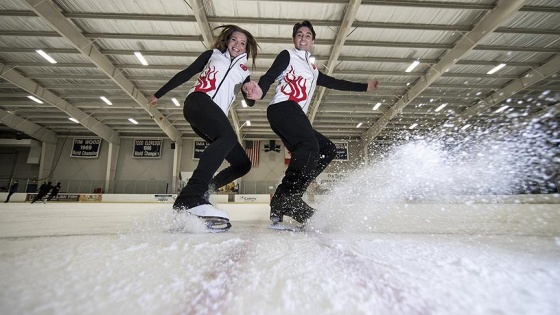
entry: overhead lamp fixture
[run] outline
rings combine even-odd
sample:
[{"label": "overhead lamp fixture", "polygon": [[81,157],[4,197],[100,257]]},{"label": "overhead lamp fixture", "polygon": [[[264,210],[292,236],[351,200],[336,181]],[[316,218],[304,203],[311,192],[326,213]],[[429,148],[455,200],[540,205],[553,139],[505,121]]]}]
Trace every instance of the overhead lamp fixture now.
[{"label": "overhead lamp fixture", "polygon": [[510,107],[507,105],[505,105],[499,108],[499,109],[495,111],[495,113],[499,113],[502,112],[508,108]]},{"label": "overhead lamp fixture", "polygon": [[504,63],[502,63],[498,65],[493,68],[489,71],[488,70],[487,74],[493,74],[501,69],[507,65]]},{"label": "overhead lamp fixture", "polygon": [[114,104],[105,97],[106,96],[101,96],[100,99],[104,101],[107,105],[112,105]]},{"label": "overhead lamp fixture", "polygon": [[417,127],[418,125],[419,124],[415,123],[411,125],[411,127],[410,125],[408,129],[413,129]]},{"label": "overhead lamp fixture", "polygon": [[462,130],[464,130],[470,127],[472,125],[469,124],[464,125],[461,129]]},{"label": "overhead lamp fixture", "polygon": [[251,125],[251,121],[247,120],[245,123],[246,125],[250,127]]},{"label": "overhead lamp fixture", "polygon": [[444,103],[442,104],[434,110],[437,112],[438,112],[448,105],[448,103]]},{"label": "overhead lamp fixture", "polygon": [[241,103],[242,107],[247,108],[245,107],[249,107],[248,106],[245,100],[241,100]]},{"label": "overhead lamp fixture", "polygon": [[176,105],[174,106],[180,106],[180,104],[176,98],[172,98],[172,102]]},{"label": "overhead lamp fixture", "polygon": [[135,119],[131,118],[127,118],[129,119],[127,120],[133,124],[138,125],[138,123]]},{"label": "overhead lamp fixture", "polygon": [[141,53],[142,52],[137,51],[135,52],[134,53],[134,54],[140,62],[142,65],[147,66],[149,65],[147,61]]},{"label": "overhead lamp fixture", "polygon": [[69,117],[68,119],[73,122],[75,123],[79,123],[80,122],[76,119],[72,117]]},{"label": "overhead lamp fixture", "polygon": [[41,104],[45,103],[39,99],[35,97],[30,95],[31,96],[26,96],[30,99],[37,103]]},{"label": "overhead lamp fixture", "polygon": [[50,56],[42,50],[38,49],[36,52],[52,64],[56,64],[58,62],[55,60]]},{"label": "overhead lamp fixture", "polygon": [[361,121],[360,123],[357,124],[356,128],[360,128],[362,125]]},{"label": "overhead lamp fixture", "polygon": [[373,106],[372,110],[376,110],[379,109],[380,105],[381,107],[381,103],[379,102],[377,103],[376,103],[374,107]]},{"label": "overhead lamp fixture", "polygon": [[416,67],[420,64],[420,61],[416,60],[414,61],[413,61],[405,71],[406,72],[410,72]]}]

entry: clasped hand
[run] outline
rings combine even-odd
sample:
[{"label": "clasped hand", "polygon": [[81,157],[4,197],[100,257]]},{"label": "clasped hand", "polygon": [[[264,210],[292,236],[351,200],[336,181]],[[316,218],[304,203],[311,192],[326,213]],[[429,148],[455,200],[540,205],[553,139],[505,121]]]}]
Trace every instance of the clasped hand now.
[{"label": "clasped hand", "polygon": [[262,90],[258,84],[254,81],[249,81],[242,86],[242,91],[247,94],[246,95],[247,99],[255,100],[259,100],[262,98],[263,94]]}]

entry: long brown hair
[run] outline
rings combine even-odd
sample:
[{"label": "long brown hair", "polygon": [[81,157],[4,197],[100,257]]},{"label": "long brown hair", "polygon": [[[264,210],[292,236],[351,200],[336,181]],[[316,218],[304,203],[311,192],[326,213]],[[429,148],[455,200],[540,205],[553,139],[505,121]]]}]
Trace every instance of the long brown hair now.
[{"label": "long brown hair", "polygon": [[251,33],[244,29],[236,25],[223,25],[215,28],[213,30],[222,29],[218,36],[216,38],[212,48],[216,48],[222,52],[226,52],[228,42],[234,32],[241,32],[247,37],[246,50],[247,55],[252,57],[252,69],[253,71],[256,67],[255,61],[258,53],[258,45],[255,39]]}]

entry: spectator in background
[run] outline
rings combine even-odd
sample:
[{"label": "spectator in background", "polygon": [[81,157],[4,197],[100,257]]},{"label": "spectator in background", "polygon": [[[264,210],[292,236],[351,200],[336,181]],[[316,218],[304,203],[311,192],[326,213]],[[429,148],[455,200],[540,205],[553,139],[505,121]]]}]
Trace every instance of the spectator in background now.
[{"label": "spectator in background", "polygon": [[41,200],[46,196],[53,187],[52,184],[52,182],[47,182],[49,183],[44,183],[40,186],[37,194],[33,200],[32,200],[31,204],[35,203],[36,201]]},{"label": "spectator in background", "polygon": [[56,184],[57,185],[53,187],[49,196],[47,199],[47,201],[50,201],[52,198],[57,197],[59,192],[61,188],[61,182],[59,182]]},{"label": "spectator in background", "polygon": [[10,187],[7,198],[5,201],[5,203],[9,202],[11,196],[16,192],[18,192],[18,181],[16,180]]}]

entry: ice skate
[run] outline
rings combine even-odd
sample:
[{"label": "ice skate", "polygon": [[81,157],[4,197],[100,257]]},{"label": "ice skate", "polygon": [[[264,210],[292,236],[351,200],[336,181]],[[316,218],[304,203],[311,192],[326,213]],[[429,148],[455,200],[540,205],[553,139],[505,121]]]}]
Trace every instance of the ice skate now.
[{"label": "ice skate", "polygon": [[268,226],[268,228],[278,230],[296,232],[301,232],[305,230],[305,225],[301,224],[302,225],[292,225],[284,223],[281,223],[284,221],[279,219],[279,217],[271,217],[271,219],[272,223]]},{"label": "ice skate", "polygon": [[216,209],[212,205],[208,204],[204,204],[192,208],[179,211],[177,211],[196,216],[200,218],[205,221],[207,229],[213,232],[226,231],[231,227],[229,220],[229,216],[226,212]]}]

